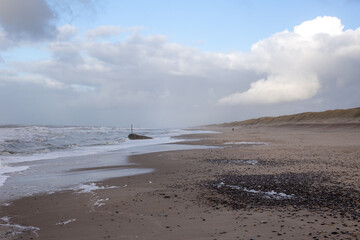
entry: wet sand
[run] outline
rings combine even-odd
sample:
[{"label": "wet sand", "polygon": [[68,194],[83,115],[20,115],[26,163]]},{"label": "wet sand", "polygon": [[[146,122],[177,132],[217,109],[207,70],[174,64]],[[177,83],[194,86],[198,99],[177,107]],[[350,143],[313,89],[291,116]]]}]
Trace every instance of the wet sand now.
[{"label": "wet sand", "polygon": [[[0,220],[5,226],[0,226],[0,239],[360,239],[360,219],[357,214],[360,208],[359,196],[360,186],[360,127],[355,124],[351,126],[328,125],[305,126],[267,127],[260,127],[224,128],[213,129],[223,133],[191,136],[187,136],[188,144],[200,144],[224,147],[209,149],[162,152],[131,156],[129,161],[144,168],[154,168],[154,172],[147,174],[106,180],[95,184],[103,188],[87,193],[76,191],[67,191],[46,195],[34,196],[20,199],[0,208],[0,218],[6,216],[10,219]],[[271,191],[294,197],[282,199],[265,195]],[[27,229],[20,229],[9,226],[15,224],[34,227]],[[23,232],[16,235],[10,234],[15,230]],[[192,142],[200,137],[204,140]]]}]

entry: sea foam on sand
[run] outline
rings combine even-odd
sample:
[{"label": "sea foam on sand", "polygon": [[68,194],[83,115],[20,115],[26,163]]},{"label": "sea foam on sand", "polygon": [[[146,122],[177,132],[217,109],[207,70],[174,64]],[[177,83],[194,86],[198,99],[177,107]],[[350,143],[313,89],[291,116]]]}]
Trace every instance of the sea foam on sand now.
[{"label": "sea foam on sand", "polygon": [[262,142],[227,142],[223,144],[227,145],[268,145],[268,143]]},{"label": "sea foam on sand", "polygon": [[22,226],[17,224],[13,224],[10,222],[10,218],[5,216],[5,217],[0,218],[1,221],[5,223],[1,223],[0,226],[6,227],[11,229],[12,230],[11,234],[14,235],[20,234],[24,232],[32,232],[37,236],[38,236],[37,231],[41,230],[39,229],[41,228],[30,226]]},{"label": "sea foam on sand", "polygon": [[80,184],[72,189],[78,192],[76,193],[90,193],[96,190],[110,189],[119,188],[116,186],[97,186],[96,183],[91,183],[87,184]]},{"label": "sea foam on sand", "polygon": [[68,224],[72,222],[76,221],[76,219],[69,219],[71,220],[63,221],[62,221],[58,223],[55,224],[58,225],[62,225],[60,226]]}]

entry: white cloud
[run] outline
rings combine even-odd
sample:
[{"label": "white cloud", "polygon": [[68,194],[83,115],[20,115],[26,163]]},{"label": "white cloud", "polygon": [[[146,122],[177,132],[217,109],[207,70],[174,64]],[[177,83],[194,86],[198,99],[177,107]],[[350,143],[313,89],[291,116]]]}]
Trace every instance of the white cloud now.
[{"label": "white cloud", "polygon": [[294,33],[298,34],[303,37],[310,38],[318,34],[325,34],[329,35],[334,36],[341,34],[343,31],[344,26],[341,24],[341,20],[335,17],[323,16],[325,17],[318,17],[313,20],[303,22],[303,23],[299,25],[294,27]]},{"label": "white cloud", "polygon": [[79,44],[72,42],[55,42],[49,44],[48,47],[52,54],[54,58],[60,62],[64,62],[68,64],[72,64],[83,61],[81,54],[81,50]]},{"label": "white cloud", "polygon": [[251,103],[262,104],[272,104],[281,102],[285,102],[308,99],[314,96],[320,88],[320,85],[315,76],[305,76],[302,80],[301,76],[292,75],[294,76],[287,75],[285,76],[279,75],[272,75],[265,79],[261,79],[257,81],[252,83],[250,89],[245,92],[232,94],[219,100],[219,104],[247,104]]},{"label": "white cloud", "polygon": [[88,54],[93,58],[101,61],[109,66],[115,67],[125,73],[127,72],[145,77],[145,74],[165,74],[181,76],[203,76],[207,77],[209,72],[215,69],[220,69],[227,68],[227,58],[221,54],[202,52],[195,48],[183,46],[178,44],[169,42],[167,38],[161,35],[145,36],[136,33],[131,35],[124,41],[119,43],[103,42],[98,41],[87,43],[84,46]]},{"label": "white cloud", "polygon": [[69,40],[73,37],[78,33],[78,29],[74,26],[69,24],[67,24],[58,28],[58,37],[57,35],[58,40]]},{"label": "white cloud", "polygon": [[[330,79],[337,78],[337,81],[348,74],[346,72],[356,72],[355,65],[360,64],[359,58],[360,40],[360,29],[355,31],[351,30],[343,32],[344,27],[337,17],[318,17],[313,20],[305,22],[295,27],[293,32],[286,31],[275,34],[269,38],[260,41],[253,45],[249,54],[239,63],[259,72],[265,76],[265,77],[251,83],[249,90],[237,92],[224,97],[219,100],[219,104],[271,104],[289,102],[309,99],[317,95],[322,89],[326,89],[332,84]],[[338,72],[333,72],[332,76],[326,78],[322,75],[328,75],[324,71],[331,71],[331,67],[337,68]],[[345,58],[351,64],[349,69],[345,71],[345,66],[341,67]],[[354,75],[352,76],[350,81],[355,81]]]},{"label": "white cloud", "polygon": [[0,71],[0,82],[7,83],[14,83],[19,82],[17,83],[36,84],[41,85],[50,88],[63,89],[66,87],[64,83],[55,80],[41,75],[32,74],[28,74],[24,76],[22,76],[13,71],[8,71],[2,70],[4,71]]},{"label": "white cloud", "polygon": [[86,36],[91,39],[95,39],[103,37],[109,37],[118,35],[121,31],[120,27],[116,26],[101,26],[94,29],[87,31]]}]

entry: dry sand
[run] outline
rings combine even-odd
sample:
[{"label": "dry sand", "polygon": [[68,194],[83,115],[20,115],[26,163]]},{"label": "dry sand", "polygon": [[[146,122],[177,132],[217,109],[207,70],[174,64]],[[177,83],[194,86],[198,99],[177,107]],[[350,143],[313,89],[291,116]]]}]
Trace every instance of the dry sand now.
[{"label": "dry sand", "polygon": [[[22,229],[5,226],[0,227],[0,239],[195,239],[360,239],[360,218],[357,214],[360,209],[359,193],[360,189],[360,127],[356,125],[320,125],[314,126],[305,124],[300,126],[272,127],[257,127],[225,128],[215,129],[223,133],[192,136],[187,136],[189,144],[196,143],[223,147],[210,149],[163,152],[132,156],[128,160],[141,166],[156,169],[153,173],[107,180],[96,184],[100,186],[116,186],[117,188],[100,189],[89,193],[80,193],[69,191],[20,199],[0,208],[0,217],[9,216],[8,224],[17,224],[23,226],[32,226],[37,228]],[[273,190],[278,193],[295,194],[292,199],[278,199],[261,194],[269,190]],[[249,190],[258,190],[258,194],[244,191],[244,185]],[[15,235],[9,233],[15,229],[24,233]],[[267,144],[245,144],[240,142],[262,142]],[[190,140],[200,137],[204,140],[194,141]],[[307,196],[298,196],[302,191]],[[255,181],[257,185],[250,185]],[[239,188],[234,187],[235,182]]]}]

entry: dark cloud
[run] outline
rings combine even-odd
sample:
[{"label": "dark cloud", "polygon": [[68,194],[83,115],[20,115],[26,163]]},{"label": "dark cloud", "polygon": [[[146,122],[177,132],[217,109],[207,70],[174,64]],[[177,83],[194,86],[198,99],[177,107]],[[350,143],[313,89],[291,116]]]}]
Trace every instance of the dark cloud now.
[{"label": "dark cloud", "polygon": [[50,38],[54,37],[56,33],[56,28],[54,24],[54,20],[56,19],[56,14],[51,10],[49,6],[45,0],[0,0],[0,24],[7,33],[10,38],[18,40],[38,40]]}]

